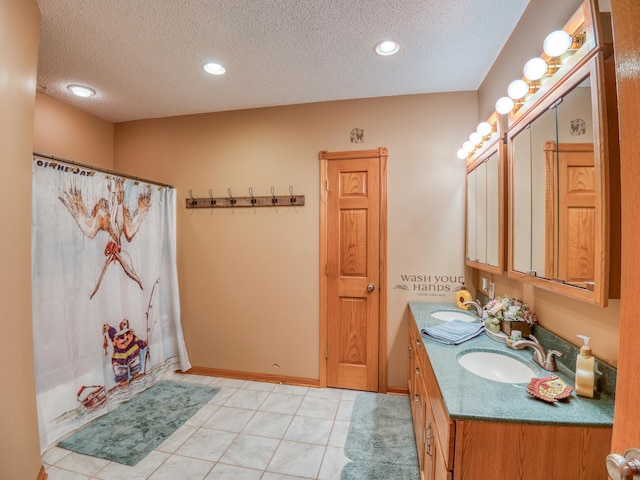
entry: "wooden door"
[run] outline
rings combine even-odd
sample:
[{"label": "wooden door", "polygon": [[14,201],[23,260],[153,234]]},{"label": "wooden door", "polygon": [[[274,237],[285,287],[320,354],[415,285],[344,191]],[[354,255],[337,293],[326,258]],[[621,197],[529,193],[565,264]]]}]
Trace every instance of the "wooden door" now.
[{"label": "wooden door", "polygon": [[322,186],[324,191],[323,212],[324,225],[321,242],[324,246],[324,281],[326,298],[322,299],[326,316],[323,323],[326,327],[324,351],[326,366],[326,386],[369,391],[379,391],[381,374],[380,361],[385,359],[379,355],[385,342],[381,342],[381,294],[384,276],[381,266],[384,257],[381,253],[381,226],[387,217],[382,215],[381,199],[386,197],[386,153],[382,162],[381,149],[370,151],[323,153],[325,178]]},{"label": "wooden door", "polygon": [[638,337],[640,333],[640,311],[637,300],[640,287],[640,224],[638,220],[638,207],[640,203],[640,190],[637,185],[640,174],[640,162],[637,157],[640,150],[640,117],[637,112],[640,101],[640,71],[637,67],[640,56],[640,36],[637,29],[640,24],[640,3],[636,0],[611,0],[616,64],[621,171],[622,213],[622,275],[620,313],[620,336],[612,446],[612,451],[619,454],[630,448],[640,448],[640,417],[638,413],[638,400],[640,396],[640,357],[638,353]]}]

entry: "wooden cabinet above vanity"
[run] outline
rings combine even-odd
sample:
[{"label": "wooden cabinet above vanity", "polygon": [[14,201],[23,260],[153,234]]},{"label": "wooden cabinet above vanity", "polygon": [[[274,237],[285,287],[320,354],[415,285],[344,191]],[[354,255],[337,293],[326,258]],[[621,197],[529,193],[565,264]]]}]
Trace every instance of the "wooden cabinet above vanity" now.
[{"label": "wooden cabinet above vanity", "polygon": [[467,187],[466,265],[491,273],[502,274],[505,268],[505,232],[504,228],[505,212],[505,181],[506,147],[499,135],[499,128],[497,120],[494,116],[487,122],[493,129],[486,142],[484,147],[472,156],[467,166],[467,173],[466,177]]},{"label": "wooden cabinet above vanity", "polygon": [[509,114],[495,114],[492,118],[500,132],[467,156],[467,242],[466,265],[499,275],[506,271],[510,278],[603,307],[612,298],[619,298],[620,280],[620,182],[615,75],[612,47],[603,40],[600,15],[595,0],[585,0],[562,30],[574,42],[567,52],[553,58],[544,52],[538,59],[548,70],[536,81],[525,76],[519,81],[529,89],[513,106]]},{"label": "wooden cabinet above vanity", "polygon": [[559,68],[524,105],[510,114],[508,133],[508,277],[604,307],[610,298],[619,298],[620,267],[619,166],[615,74],[612,53],[603,42],[598,13],[593,2],[586,1],[565,26],[565,30],[581,40],[581,45],[569,58],[547,59],[549,63],[556,62]]}]

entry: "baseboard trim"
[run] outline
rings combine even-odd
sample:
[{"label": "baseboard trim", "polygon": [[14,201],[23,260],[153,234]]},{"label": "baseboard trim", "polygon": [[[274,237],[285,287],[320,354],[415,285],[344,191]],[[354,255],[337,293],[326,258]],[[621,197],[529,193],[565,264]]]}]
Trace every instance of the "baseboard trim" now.
[{"label": "baseboard trim", "polygon": [[47,480],[48,476],[43,465],[41,468],[38,475],[37,480]]},{"label": "baseboard trim", "polygon": [[201,367],[195,366],[183,373],[216,377],[229,378],[244,380],[257,381],[289,385],[313,387],[319,387],[319,379],[315,379],[299,377],[285,376],[237,371],[224,370],[206,367]]},{"label": "baseboard trim", "polygon": [[387,392],[385,392],[391,394],[404,395],[408,395],[408,388],[404,387],[387,387]]}]

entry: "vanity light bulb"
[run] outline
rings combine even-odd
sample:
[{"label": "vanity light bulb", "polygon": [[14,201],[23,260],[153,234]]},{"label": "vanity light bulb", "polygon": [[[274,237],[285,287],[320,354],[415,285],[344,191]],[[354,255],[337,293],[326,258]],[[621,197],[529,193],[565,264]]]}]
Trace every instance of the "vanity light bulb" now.
[{"label": "vanity light bulb", "polygon": [[483,137],[485,137],[489,135],[493,132],[493,128],[490,123],[486,122],[481,122],[477,127],[476,131]]},{"label": "vanity light bulb", "polygon": [[469,153],[473,151],[474,147],[470,141],[465,141],[462,146],[462,150],[463,150],[467,153]]},{"label": "vanity light bulb", "polygon": [[512,99],[508,97],[502,97],[496,102],[495,106],[496,110],[499,114],[508,114],[513,109],[514,105],[514,103]]},{"label": "vanity light bulb", "polygon": [[514,100],[518,100],[524,98],[526,94],[527,94],[529,90],[529,85],[523,80],[519,79],[515,80],[509,84],[507,92],[509,97]]},{"label": "vanity light bulb", "polygon": [[557,30],[550,33],[545,39],[543,45],[543,49],[546,54],[551,57],[558,57],[562,55],[571,47],[573,40],[571,36],[565,30]]},{"label": "vanity light bulb", "polygon": [[462,160],[467,158],[467,152],[462,148],[460,148],[457,152],[457,158]]},{"label": "vanity light bulb", "polygon": [[482,137],[479,133],[475,132],[474,132],[470,134],[469,139],[469,140],[473,146],[477,145],[482,142]]},{"label": "vanity light bulb", "polygon": [[547,72],[549,67],[547,63],[541,58],[535,57],[526,62],[523,69],[523,73],[526,78],[530,81],[536,81],[542,78]]}]

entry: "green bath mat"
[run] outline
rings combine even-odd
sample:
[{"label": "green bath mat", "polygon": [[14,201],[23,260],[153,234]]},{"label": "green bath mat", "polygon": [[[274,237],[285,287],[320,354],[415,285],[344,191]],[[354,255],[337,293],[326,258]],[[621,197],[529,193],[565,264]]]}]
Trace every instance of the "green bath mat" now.
[{"label": "green bath mat", "polygon": [[206,404],[220,389],[216,388],[170,381],[161,381],[110,412],[92,422],[57,444],[61,448],[131,466],[135,465]]},{"label": "green bath mat", "polygon": [[389,395],[370,393],[361,393],[356,397],[349,430],[345,446],[345,455],[352,460],[341,471],[341,480],[420,480],[417,452],[409,400],[407,396]]}]

